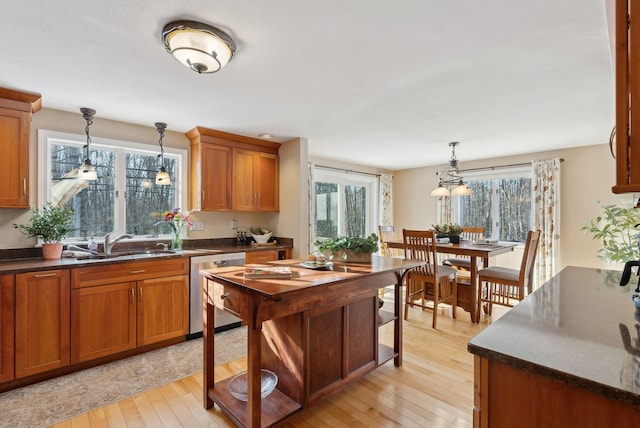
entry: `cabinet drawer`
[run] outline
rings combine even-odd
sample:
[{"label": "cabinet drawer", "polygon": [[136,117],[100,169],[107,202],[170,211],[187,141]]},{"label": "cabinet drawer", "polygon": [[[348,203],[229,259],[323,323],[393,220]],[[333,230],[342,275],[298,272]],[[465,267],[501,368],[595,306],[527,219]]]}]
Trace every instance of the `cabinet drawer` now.
[{"label": "cabinet drawer", "polygon": [[270,261],[274,261],[278,260],[278,250],[268,250],[264,251],[246,252],[245,264],[256,263],[265,263]]},{"label": "cabinet drawer", "polygon": [[246,293],[239,289],[234,287],[226,286],[222,284],[208,280],[210,285],[213,284],[213,294],[212,299],[215,306],[230,312],[239,317],[245,319],[248,309],[248,297]]},{"label": "cabinet drawer", "polygon": [[114,283],[140,280],[161,277],[179,275],[188,275],[189,271],[189,257],[181,257],[179,258],[160,258],[152,260],[129,262],[125,262],[107,265],[98,264],[90,267],[77,268],[72,270],[72,288],[80,288]]}]

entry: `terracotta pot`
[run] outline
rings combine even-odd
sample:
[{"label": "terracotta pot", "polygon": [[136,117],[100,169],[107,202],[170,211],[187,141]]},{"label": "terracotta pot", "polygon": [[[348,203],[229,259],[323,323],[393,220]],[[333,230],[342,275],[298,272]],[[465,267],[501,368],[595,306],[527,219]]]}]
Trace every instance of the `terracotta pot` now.
[{"label": "terracotta pot", "polygon": [[53,260],[60,259],[62,253],[63,247],[63,243],[43,243],[42,247],[43,258],[46,260]]}]

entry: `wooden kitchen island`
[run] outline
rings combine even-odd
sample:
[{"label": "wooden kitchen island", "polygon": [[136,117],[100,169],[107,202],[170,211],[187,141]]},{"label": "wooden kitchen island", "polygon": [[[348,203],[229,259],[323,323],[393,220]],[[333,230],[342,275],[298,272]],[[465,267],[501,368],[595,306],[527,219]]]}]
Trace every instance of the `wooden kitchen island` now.
[{"label": "wooden kitchen island", "polygon": [[[273,266],[290,266],[293,273],[292,279],[243,279],[244,266],[201,271],[205,278],[203,286],[204,298],[204,405],[207,409],[216,404],[240,427],[269,427],[275,425],[391,359],[397,367],[402,364],[402,350],[401,287],[404,274],[411,268],[422,265],[422,261],[408,261],[396,258],[373,256],[370,264],[335,262],[329,270],[307,269],[299,264],[304,260],[286,260],[268,263]],[[241,318],[248,328],[247,383],[248,402],[243,402],[233,397],[228,390],[229,379],[214,380],[214,338],[213,321],[215,308],[223,308]],[[276,388],[268,397],[260,399],[260,373],[263,368],[276,373],[279,380]],[[390,285],[395,285],[395,297],[392,312],[378,308],[378,289]],[[380,326],[393,321],[394,334],[393,344],[379,344],[378,330]]]}]

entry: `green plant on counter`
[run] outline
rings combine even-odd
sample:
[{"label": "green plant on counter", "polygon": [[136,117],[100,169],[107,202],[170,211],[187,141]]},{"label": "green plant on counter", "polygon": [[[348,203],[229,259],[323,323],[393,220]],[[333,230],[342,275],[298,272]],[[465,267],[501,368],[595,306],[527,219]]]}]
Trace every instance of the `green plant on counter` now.
[{"label": "green plant on counter", "polygon": [[339,237],[322,240],[318,239],[313,243],[319,251],[323,252],[327,251],[333,253],[350,250],[355,253],[368,254],[372,254],[378,251],[378,236],[374,233],[373,233],[367,237]]},{"label": "green plant on counter", "polygon": [[598,255],[601,259],[612,262],[624,262],[632,260],[638,260],[640,257],[640,252],[638,246],[638,231],[635,227],[640,221],[640,209],[634,208],[625,208],[612,204],[607,205],[601,205],[603,212],[594,219],[582,226],[581,230],[588,234],[593,235],[593,239],[599,240],[602,244],[602,248],[598,251]]},{"label": "green plant on counter", "polygon": [[19,230],[30,238],[41,238],[44,243],[53,243],[58,242],[65,238],[68,234],[76,229],[72,227],[74,210],[49,203],[41,209],[32,209],[32,215],[29,220],[29,224],[13,224],[14,227]]}]

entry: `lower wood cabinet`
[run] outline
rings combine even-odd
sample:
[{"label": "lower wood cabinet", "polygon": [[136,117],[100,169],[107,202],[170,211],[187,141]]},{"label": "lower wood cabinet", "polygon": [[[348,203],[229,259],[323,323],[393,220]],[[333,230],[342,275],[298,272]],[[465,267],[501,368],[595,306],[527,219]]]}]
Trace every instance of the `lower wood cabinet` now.
[{"label": "lower wood cabinet", "polygon": [[264,263],[272,261],[275,261],[279,259],[279,250],[264,250],[262,251],[251,251],[246,253],[245,260],[245,264],[258,263]]},{"label": "lower wood cabinet", "polygon": [[14,275],[0,275],[0,382],[11,380],[14,378],[14,354],[15,350],[14,345]]},{"label": "lower wood cabinet", "polygon": [[[165,276],[161,276],[161,271],[151,273],[160,277],[108,284],[109,278],[102,278],[103,285],[95,285],[95,272],[85,270],[94,268],[76,269],[74,278],[85,278],[74,285],[71,295],[71,362],[76,363],[110,355],[138,347],[186,335],[188,331],[188,297],[189,279],[187,274]],[[149,276],[153,269],[157,269],[164,264],[158,261],[158,266],[151,267],[147,265],[132,263],[120,266],[120,271],[114,271],[111,278],[123,278],[128,272],[131,279],[136,279],[136,275]],[[174,273],[181,271],[179,266],[169,260],[163,267]],[[188,269],[189,258],[185,258],[184,269]]]},{"label": "lower wood cabinet", "polygon": [[16,378],[43,372],[68,365],[70,360],[69,351],[70,334],[69,330],[70,314],[69,294],[70,290],[70,276],[68,270],[53,270],[19,274],[15,275],[15,374]]}]

